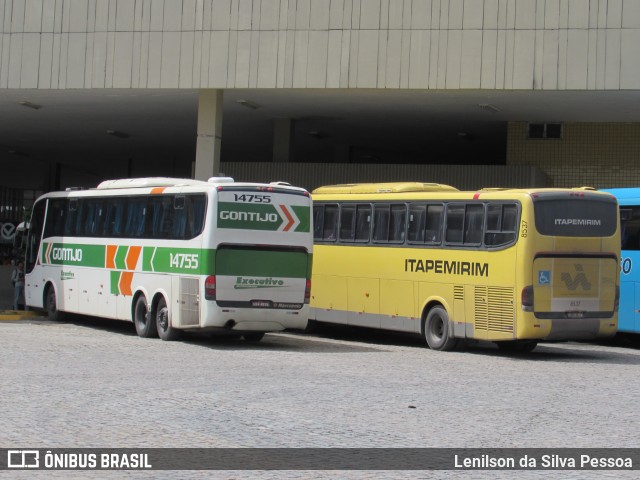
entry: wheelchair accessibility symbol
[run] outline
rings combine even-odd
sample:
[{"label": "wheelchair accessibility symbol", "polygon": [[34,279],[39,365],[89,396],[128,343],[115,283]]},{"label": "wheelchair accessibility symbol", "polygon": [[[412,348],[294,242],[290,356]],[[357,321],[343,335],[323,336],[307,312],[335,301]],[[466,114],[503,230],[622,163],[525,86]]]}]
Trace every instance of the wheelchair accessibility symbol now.
[{"label": "wheelchair accessibility symbol", "polygon": [[538,272],[538,285],[550,285],[550,271],[544,270],[542,270]]}]

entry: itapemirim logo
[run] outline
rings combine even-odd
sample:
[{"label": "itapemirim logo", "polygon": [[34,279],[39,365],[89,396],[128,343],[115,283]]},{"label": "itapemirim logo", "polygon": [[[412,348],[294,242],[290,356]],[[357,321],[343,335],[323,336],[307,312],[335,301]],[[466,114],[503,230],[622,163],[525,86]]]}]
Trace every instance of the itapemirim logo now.
[{"label": "itapemirim logo", "polygon": [[235,286],[234,284],[234,289],[247,289],[270,288],[277,288],[288,287],[283,280],[271,278],[272,277],[249,277],[237,276]]},{"label": "itapemirim logo", "polygon": [[566,272],[561,274],[561,279],[565,284],[568,290],[575,291],[579,285],[585,290],[591,290],[591,284],[588,280],[584,271],[583,266],[579,264],[575,264],[576,275],[573,278],[570,273]]}]

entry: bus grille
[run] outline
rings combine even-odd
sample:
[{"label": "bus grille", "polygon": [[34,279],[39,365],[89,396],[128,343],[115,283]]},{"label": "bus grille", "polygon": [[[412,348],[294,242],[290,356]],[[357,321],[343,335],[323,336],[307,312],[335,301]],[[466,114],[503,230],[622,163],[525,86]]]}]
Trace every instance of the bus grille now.
[{"label": "bus grille", "polygon": [[464,301],[464,286],[460,285],[455,285],[453,286],[454,300],[459,300]]},{"label": "bus grille", "polygon": [[180,324],[183,326],[199,326],[199,304],[198,299],[199,281],[195,278],[180,278],[180,296],[179,300],[180,308]]},{"label": "bus grille", "polygon": [[514,332],[515,316],[514,289],[506,287],[497,287],[475,286],[475,330],[482,330],[504,332]]}]

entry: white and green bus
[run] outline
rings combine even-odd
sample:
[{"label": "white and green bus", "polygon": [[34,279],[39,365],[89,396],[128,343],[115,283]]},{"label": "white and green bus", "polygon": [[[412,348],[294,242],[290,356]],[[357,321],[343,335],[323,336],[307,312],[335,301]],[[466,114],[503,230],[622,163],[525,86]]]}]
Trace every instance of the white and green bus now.
[{"label": "white and green bus", "polygon": [[259,341],[265,332],[305,327],[307,323],[312,259],[311,198],[306,190],[278,182],[268,184],[238,183],[229,178],[212,178],[207,181],[156,177],[105,181],[94,189],[46,193],[35,202],[27,231],[25,262],[25,296],[28,307],[46,310],[49,318],[55,321],[67,312],[132,321],[139,336],[174,340],[183,330],[200,330],[241,335],[248,341]]}]

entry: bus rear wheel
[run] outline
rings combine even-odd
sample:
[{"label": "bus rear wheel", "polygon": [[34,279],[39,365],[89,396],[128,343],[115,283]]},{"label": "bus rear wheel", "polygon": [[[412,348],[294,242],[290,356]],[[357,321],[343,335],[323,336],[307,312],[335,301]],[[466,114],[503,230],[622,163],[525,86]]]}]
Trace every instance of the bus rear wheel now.
[{"label": "bus rear wheel", "polygon": [[449,332],[449,320],[447,312],[444,308],[438,306],[430,309],[427,315],[425,322],[424,333],[426,341],[431,350],[448,351],[452,350],[457,346],[458,342],[457,338],[450,337]]},{"label": "bus rear wheel", "polygon": [[49,286],[46,291],[45,300],[45,307],[47,314],[48,319],[51,321],[61,321],[64,317],[64,313],[58,310],[55,290],[52,286]]},{"label": "bus rear wheel", "polygon": [[156,322],[151,320],[146,299],[144,295],[139,295],[135,302],[133,318],[134,316],[134,322],[137,334],[143,338],[152,338],[158,336],[156,325]]},{"label": "bus rear wheel", "polygon": [[167,307],[165,299],[161,298],[158,303],[155,315],[155,321],[159,337],[165,341],[172,341],[178,339],[181,332],[170,325],[169,316],[169,311]]}]

